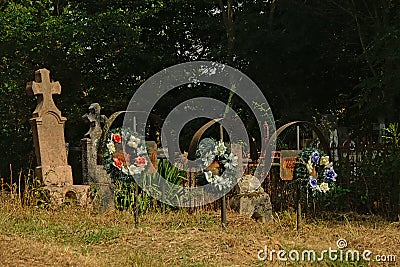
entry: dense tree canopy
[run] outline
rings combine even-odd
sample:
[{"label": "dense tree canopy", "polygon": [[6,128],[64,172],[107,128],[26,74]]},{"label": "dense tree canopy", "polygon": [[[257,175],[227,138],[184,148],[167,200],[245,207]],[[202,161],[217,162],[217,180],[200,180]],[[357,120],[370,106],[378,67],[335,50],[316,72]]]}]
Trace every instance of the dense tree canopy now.
[{"label": "dense tree canopy", "polygon": [[[77,146],[87,127],[81,118],[90,103],[97,102],[103,106],[106,114],[125,108],[132,94],[145,79],[166,67],[191,60],[210,60],[229,64],[241,70],[256,82],[270,102],[274,114],[279,121],[284,122],[293,119],[310,119],[317,114],[331,113],[340,117],[342,123],[349,125],[367,124],[383,118],[389,121],[399,120],[399,97],[400,43],[399,39],[400,19],[400,5],[394,0],[271,0],[267,1],[255,0],[169,0],[118,1],[94,0],[52,0],[39,1],[6,0],[0,2],[0,107],[1,113],[0,144],[3,154],[0,166],[0,176],[7,176],[9,163],[16,168],[29,165],[33,158],[33,148],[28,120],[36,101],[25,94],[25,83],[33,79],[34,70],[45,67],[49,69],[53,78],[62,84],[62,97],[56,99],[57,104],[67,118],[66,139]],[[159,107],[158,113],[163,116],[168,109]],[[170,98],[180,101],[179,94]],[[199,94],[193,90],[193,95]]]}]

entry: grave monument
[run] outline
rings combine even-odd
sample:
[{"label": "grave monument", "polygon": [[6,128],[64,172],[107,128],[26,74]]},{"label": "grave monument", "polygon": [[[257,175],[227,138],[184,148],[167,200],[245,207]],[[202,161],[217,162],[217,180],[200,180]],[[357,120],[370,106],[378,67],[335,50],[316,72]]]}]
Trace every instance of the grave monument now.
[{"label": "grave monument", "polygon": [[101,115],[101,106],[97,103],[92,103],[89,108],[89,112],[82,117],[86,123],[90,125],[89,131],[85,134],[83,139],[81,139],[82,155],[83,182],[86,184],[90,184],[96,192],[96,201],[95,205],[99,206],[103,209],[114,207],[114,189],[112,181],[103,166],[97,164],[97,153],[99,140],[103,132],[102,126],[106,123],[108,119],[105,115]]},{"label": "grave monument", "polygon": [[64,133],[65,123],[67,119],[61,115],[61,111],[57,108],[53,100],[53,95],[57,94],[61,94],[61,86],[59,82],[54,82],[50,81],[50,71],[46,69],[40,69],[35,72],[35,81],[28,83],[26,87],[27,93],[31,96],[36,96],[37,100],[37,105],[30,120],[33,136],[37,166],[35,170],[36,177],[42,181],[45,187],[50,193],[51,200],[60,203],[71,199],[86,205],[88,194],[89,186],[79,185],[73,185],[73,179],[71,166],[67,163],[67,154]]}]

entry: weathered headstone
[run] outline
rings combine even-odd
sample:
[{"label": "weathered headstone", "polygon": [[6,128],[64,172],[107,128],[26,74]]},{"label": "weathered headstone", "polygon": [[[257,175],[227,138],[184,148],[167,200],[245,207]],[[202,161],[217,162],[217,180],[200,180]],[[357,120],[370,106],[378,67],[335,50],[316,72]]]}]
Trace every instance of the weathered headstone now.
[{"label": "weathered headstone", "polygon": [[[94,204],[99,206],[103,209],[105,209],[114,207],[114,185],[110,176],[101,164],[103,158],[99,161],[98,156],[99,146],[107,141],[107,131],[103,136],[103,131],[110,128],[117,116],[124,113],[122,110],[115,113],[108,118],[104,115],[101,115],[101,106],[97,103],[92,103],[89,108],[89,112],[82,117],[90,126],[89,130],[81,140],[82,154],[82,158],[83,180],[85,184],[89,184],[95,192],[95,202]],[[148,173],[153,173],[157,171],[157,144],[153,141],[146,141],[146,145],[148,153],[152,166],[148,171]],[[133,128],[136,129],[136,122],[134,122]],[[102,127],[102,125],[107,125],[107,127]],[[105,140],[101,140],[102,136]]]},{"label": "weathered headstone", "polygon": [[114,206],[114,188],[110,177],[102,165],[97,165],[97,152],[99,139],[102,134],[102,129],[101,125],[107,121],[107,117],[101,114],[101,106],[97,103],[92,103],[89,108],[89,112],[82,117],[90,126],[89,130],[81,140],[82,152],[83,183],[91,185],[96,194],[95,198],[96,202],[95,205],[99,205],[102,209],[111,208]]},{"label": "weathered headstone", "polygon": [[[105,122],[107,119],[105,116],[100,114],[101,106],[97,103],[92,103],[89,108],[89,112],[82,117],[85,122],[89,123],[89,131],[85,134],[83,139],[81,139],[82,153],[83,182],[85,183],[98,182],[99,178],[96,170],[97,162],[96,163],[97,155],[97,143],[102,133],[101,124]],[[102,168],[103,170],[102,165],[98,165]]]},{"label": "weathered headstone", "polygon": [[272,207],[269,195],[265,193],[258,178],[254,176],[250,175],[244,175],[240,180],[233,190],[234,196],[230,200],[230,207],[241,214],[247,215],[263,223],[272,220]]},{"label": "weathered headstone", "polygon": [[61,111],[57,108],[53,100],[52,96],[56,94],[61,94],[61,86],[59,82],[50,82],[50,72],[46,69],[41,69],[35,72],[35,81],[28,83],[26,88],[29,95],[37,97],[37,105],[32,115],[30,122],[32,128],[37,164],[35,171],[36,177],[43,181],[44,184],[51,194],[52,199],[59,203],[69,197],[82,203],[87,196],[88,187],[82,186],[73,186],[72,168],[67,161],[67,156],[66,145],[64,137],[64,131],[65,123],[67,119],[61,115]]},{"label": "weathered headstone", "polygon": [[35,72],[35,81],[27,84],[27,91],[29,95],[36,96],[38,101],[37,106],[32,115],[30,122],[32,128],[37,162],[36,172],[36,176],[44,181],[48,185],[60,185],[73,184],[72,171],[67,162],[66,146],[64,136],[64,130],[66,118],[61,116],[61,111],[55,106],[52,95],[61,93],[61,87],[59,82],[50,82],[49,70],[41,69]]}]

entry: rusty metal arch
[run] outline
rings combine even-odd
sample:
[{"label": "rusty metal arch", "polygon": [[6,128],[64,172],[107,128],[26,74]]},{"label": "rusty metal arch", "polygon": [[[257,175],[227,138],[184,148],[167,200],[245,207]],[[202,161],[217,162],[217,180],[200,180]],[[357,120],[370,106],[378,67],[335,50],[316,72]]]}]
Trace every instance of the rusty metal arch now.
[{"label": "rusty metal arch", "polygon": [[212,119],[212,120],[205,124],[198,130],[196,132],[192,138],[192,139],[189,146],[188,153],[188,159],[191,160],[195,160],[196,153],[197,147],[202,136],[204,132],[217,122],[218,122],[224,119],[222,118],[215,118],[217,119]]},{"label": "rusty metal arch", "polygon": [[[106,138],[111,127],[111,126],[115,120],[118,116],[124,113],[146,113],[148,112],[140,111],[120,111],[113,113],[106,121],[105,125],[102,129],[102,133],[100,138],[99,139],[97,151],[97,162],[98,166],[103,164],[103,159],[105,151],[105,148]],[[162,124],[162,120],[158,115],[151,113],[149,113],[149,118],[152,119],[161,126]]]},{"label": "rusty metal arch", "polygon": [[[307,121],[292,121],[294,122],[290,122],[282,126],[277,130],[276,129],[275,133],[271,136],[270,141],[275,141],[280,134],[289,127],[298,124],[304,124],[310,127],[317,135],[319,140],[320,140],[322,148],[323,149],[325,153],[329,154],[330,148],[325,136],[319,127],[312,123]],[[273,151],[269,151],[270,153]]]},{"label": "rusty metal arch", "polygon": [[[193,136],[189,146],[187,159],[188,158],[190,160],[195,160],[196,158],[196,153],[197,147],[202,136],[204,132],[214,124],[224,119],[225,118],[215,118],[217,119],[213,119],[207,123],[202,126]],[[249,138],[249,142],[254,144],[255,146],[255,142],[250,139]]]}]

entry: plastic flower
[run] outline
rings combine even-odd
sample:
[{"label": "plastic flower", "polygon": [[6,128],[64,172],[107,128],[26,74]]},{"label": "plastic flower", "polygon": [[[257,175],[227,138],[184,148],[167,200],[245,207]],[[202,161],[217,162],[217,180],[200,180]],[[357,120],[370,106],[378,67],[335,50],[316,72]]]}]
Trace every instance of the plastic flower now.
[{"label": "plastic flower", "polygon": [[200,144],[198,150],[202,164],[207,167],[203,172],[207,181],[221,191],[224,188],[228,187],[233,183],[228,179],[226,179],[219,175],[221,167],[231,175],[235,175],[235,170],[238,166],[238,157],[233,154],[228,147],[225,146],[224,142],[220,141],[214,141],[213,139],[209,139],[205,138]]},{"label": "plastic flower", "polygon": [[225,187],[229,186],[229,180],[225,179],[221,176],[216,175],[215,177],[214,184],[219,190],[221,190]]},{"label": "plastic flower", "polygon": [[[145,171],[149,161],[147,154],[146,146],[144,144],[144,139],[139,139],[130,129],[120,128],[109,133],[109,138],[106,144],[107,152],[104,156],[104,167],[112,179],[112,180],[131,181],[133,177],[132,176],[140,174]],[[129,154],[122,150],[128,147],[133,149],[129,149]],[[126,146],[121,146],[123,141]]]},{"label": "plastic flower", "polygon": [[113,158],[113,165],[120,170],[121,170],[123,166],[123,162],[117,158]]},{"label": "plastic flower", "polygon": [[212,183],[214,182],[213,175],[211,171],[206,171],[208,172],[204,172],[205,177],[207,181],[207,182]]},{"label": "plastic flower", "polygon": [[140,140],[140,139],[133,136],[130,136],[130,138],[127,144],[128,144],[129,147],[136,148],[138,147]]},{"label": "plastic flower", "polygon": [[198,148],[201,154],[205,153],[204,152],[214,148],[215,147],[215,143],[216,143],[213,139],[209,138],[206,138],[202,140],[201,141],[199,145],[199,148]]},{"label": "plastic flower", "polygon": [[109,150],[111,154],[115,153],[116,149],[114,143],[113,142],[109,142],[108,144],[107,142],[107,149]]},{"label": "plastic flower", "polygon": [[121,153],[117,153],[113,154],[113,159],[116,160],[116,159],[122,162],[123,165],[129,165],[130,163],[130,155],[126,153],[122,152]]},{"label": "plastic flower", "polygon": [[331,162],[324,167],[327,169],[333,169],[333,162]]},{"label": "plastic flower", "polygon": [[127,175],[129,174],[129,169],[124,166],[122,166],[122,172]]},{"label": "plastic flower", "polygon": [[139,167],[143,167],[147,165],[147,161],[145,157],[141,156],[140,156],[136,158],[135,161],[135,165]]},{"label": "plastic flower", "polygon": [[218,156],[223,156],[227,148],[226,147],[222,141],[218,141],[218,142],[215,148],[215,152],[217,155]]},{"label": "plastic flower", "polygon": [[330,169],[326,170],[326,171],[324,175],[325,178],[328,179],[332,181],[336,181],[337,174],[336,173],[334,170],[335,169]]},{"label": "plastic flower", "polygon": [[131,164],[128,168],[130,176],[131,175],[140,174],[142,170],[142,168],[136,166],[132,164],[132,166]]},{"label": "plastic flower", "polygon": [[147,152],[145,147],[143,146],[139,146],[137,149],[137,154],[140,155],[146,154],[146,152]]},{"label": "plastic flower", "polygon": [[119,133],[115,133],[114,135],[113,133],[111,137],[113,142],[117,143],[121,143],[122,139],[120,134]]},{"label": "plastic flower", "polygon": [[320,153],[319,155],[318,151],[314,151],[311,156],[311,162],[315,165],[317,165],[319,163],[320,159]]},{"label": "plastic flower", "polygon": [[234,153],[230,153],[226,160],[224,164],[224,167],[227,169],[233,169],[238,166],[238,157],[233,154]]},{"label": "plastic flower", "polygon": [[312,176],[310,176],[309,185],[310,185],[312,189],[316,189],[317,187],[317,180]]},{"label": "plastic flower", "polygon": [[329,156],[322,156],[320,159],[320,165],[327,166],[329,165]]},{"label": "plastic flower", "polygon": [[312,162],[311,159],[310,159],[306,165],[307,170],[309,174],[312,174],[314,170],[314,167]]},{"label": "plastic flower", "polygon": [[208,151],[204,156],[202,159],[204,166],[207,166],[214,160],[215,156],[211,151]]},{"label": "plastic flower", "polygon": [[330,189],[328,183],[324,182],[322,183],[321,183],[319,187],[322,192],[326,193]]}]

